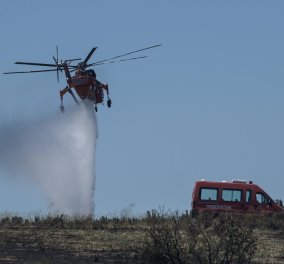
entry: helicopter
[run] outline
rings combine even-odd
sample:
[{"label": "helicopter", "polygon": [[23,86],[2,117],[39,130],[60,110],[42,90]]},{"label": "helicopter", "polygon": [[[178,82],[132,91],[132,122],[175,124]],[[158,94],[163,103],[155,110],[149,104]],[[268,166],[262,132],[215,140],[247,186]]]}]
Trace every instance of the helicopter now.
[{"label": "helicopter", "polygon": [[[67,83],[66,87],[60,90],[60,98],[61,102],[60,107],[61,112],[64,112],[63,97],[67,92],[71,95],[74,100],[76,104],[80,104],[72,89],[74,88],[78,97],[82,100],[90,99],[95,106],[95,111],[98,111],[97,104],[104,104],[104,95],[106,92],[107,98],[107,105],[110,109],[112,102],[109,96],[109,89],[108,84],[104,84],[98,81],[96,77],[96,72],[92,69],[90,67],[119,62],[123,62],[132,60],[143,59],[148,56],[142,56],[120,59],[123,57],[146,50],[161,46],[161,44],[157,44],[152,46],[129,52],[116,56],[106,59],[101,60],[93,63],[88,64],[89,60],[95,51],[96,51],[97,47],[92,48],[84,60],[80,58],[63,60],[58,58],[58,48],[56,45],[56,59],[53,55],[53,64],[45,63],[21,62],[14,62],[16,64],[48,67],[52,69],[34,70],[27,71],[7,72],[2,73],[5,74],[13,74],[32,73],[49,72],[53,72],[53,71],[57,73],[57,80],[59,83],[59,73],[64,71],[66,78]],[[79,61],[76,66],[71,64],[76,61]],[[73,76],[70,75],[74,72]]]}]

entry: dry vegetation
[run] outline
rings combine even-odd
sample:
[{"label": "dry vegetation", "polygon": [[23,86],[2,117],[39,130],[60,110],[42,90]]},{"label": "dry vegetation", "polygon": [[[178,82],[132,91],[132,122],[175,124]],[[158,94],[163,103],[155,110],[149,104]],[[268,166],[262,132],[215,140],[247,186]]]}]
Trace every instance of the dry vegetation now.
[{"label": "dry vegetation", "polygon": [[189,214],[166,213],[154,211],[147,213],[145,217],[139,218],[124,217],[120,218],[109,218],[103,217],[99,219],[85,218],[69,218],[63,215],[54,216],[36,217],[27,219],[17,216],[5,216],[0,219],[0,263],[181,263],[284,263],[284,215],[252,216],[242,216],[223,214],[203,214],[193,218]]}]

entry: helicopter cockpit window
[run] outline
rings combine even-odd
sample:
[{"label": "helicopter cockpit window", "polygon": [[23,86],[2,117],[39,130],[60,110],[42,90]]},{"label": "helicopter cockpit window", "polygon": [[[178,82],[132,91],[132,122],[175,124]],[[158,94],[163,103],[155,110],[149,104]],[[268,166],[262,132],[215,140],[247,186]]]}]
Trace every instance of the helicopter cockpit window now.
[{"label": "helicopter cockpit window", "polygon": [[92,69],[88,70],[86,70],[86,73],[90,76],[96,78],[96,74],[94,70]]}]

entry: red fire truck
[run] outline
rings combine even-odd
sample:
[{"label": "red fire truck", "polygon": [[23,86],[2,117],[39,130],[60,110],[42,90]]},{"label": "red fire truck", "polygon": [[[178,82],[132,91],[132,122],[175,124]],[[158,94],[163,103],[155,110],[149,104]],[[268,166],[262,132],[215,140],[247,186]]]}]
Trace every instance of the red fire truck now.
[{"label": "red fire truck", "polygon": [[221,181],[223,182],[212,182],[204,180],[196,182],[193,190],[192,199],[192,212],[194,213],[202,211],[223,211],[235,213],[259,213],[284,212],[282,201],[273,201],[269,195],[261,188],[251,181],[247,182],[242,180],[234,180],[231,182]]}]

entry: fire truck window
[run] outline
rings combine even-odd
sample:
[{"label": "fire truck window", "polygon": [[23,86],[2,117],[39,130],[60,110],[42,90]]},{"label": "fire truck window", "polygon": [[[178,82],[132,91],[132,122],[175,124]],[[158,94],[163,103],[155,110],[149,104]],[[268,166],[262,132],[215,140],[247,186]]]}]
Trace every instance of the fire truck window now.
[{"label": "fire truck window", "polygon": [[222,192],[222,199],[223,201],[236,202],[240,202],[241,200],[241,196],[242,192],[241,190],[229,189],[223,189]]},{"label": "fire truck window", "polygon": [[212,200],[216,201],[217,199],[217,189],[211,188],[201,188],[200,191],[200,199],[203,200]]},{"label": "fire truck window", "polygon": [[268,199],[263,195],[265,194],[260,193],[256,193],[256,201],[259,203],[264,204],[268,204]]},{"label": "fire truck window", "polygon": [[249,203],[251,202],[251,197],[252,199],[251,195],[252,197],[252,191],[251,190],[247,190],[246,193],[246,202]]}]

